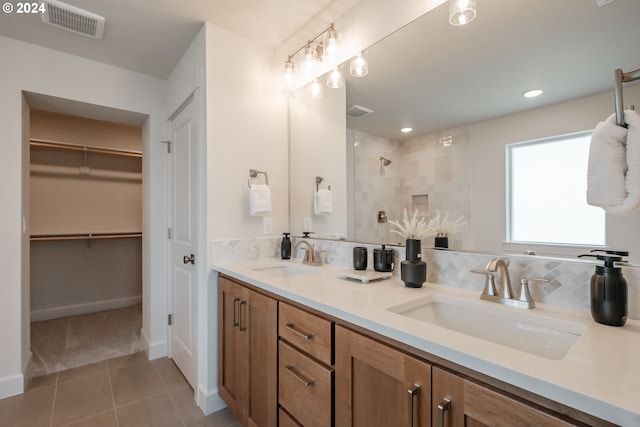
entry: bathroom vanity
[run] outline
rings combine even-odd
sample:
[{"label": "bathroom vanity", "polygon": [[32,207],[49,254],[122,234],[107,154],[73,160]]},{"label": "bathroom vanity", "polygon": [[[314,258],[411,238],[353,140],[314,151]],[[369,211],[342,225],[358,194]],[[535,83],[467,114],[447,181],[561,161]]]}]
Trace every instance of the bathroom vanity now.
[{"label": "bathroom vanity", "polygon": [[[309,267],[292,261],[268,260],[217,265],[219,301],[219,387],[221,396],[245,426],[349,426],[353,425],[422,426],[542,425],[547,426],[586,425],[640,425],[640,392],[637,387],[640,372],[631,356],[640,353],[640,323],[633,320],[623,329],[594,324],[588,313],[557,308],[540,304],[533,311],[497,306],[479,299],[479,293],[427,283],[420,289],[406,288],[398,277],[364,284],[339,278],[343,269],[335,266]],[[526,336],[519,344],[517,337],[494,341],[490,333],[494,328],[495,335],[517,335],[535,328],[537,336]],[[445,313],[455,313],[463,325],[449,324]],[[490,329],[486,335],[475,329],[484,325]],[[490,323],[496,319],[508,329]],[[557,338],[544,341],[549,333]],[[464,324],[475,323],[468,329]]]}]

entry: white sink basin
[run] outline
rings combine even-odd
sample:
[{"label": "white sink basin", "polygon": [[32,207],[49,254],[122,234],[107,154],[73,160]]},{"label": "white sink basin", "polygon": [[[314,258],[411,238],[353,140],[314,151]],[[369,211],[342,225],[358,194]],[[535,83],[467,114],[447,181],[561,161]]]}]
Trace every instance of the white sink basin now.
[{"label": "white sink basin", "polygon": [[257,265],[251,268],[251,270],[267,274],[273,277],[288,277],[309,274],[314,273],[319,271],[317,267],[288,262],[274,262],[270,263]]},{"label": "white sink basin", "polygon": [[386,310],[414,319],[532,354],[554,360],[562,360],[584,331],[584,326],[580,324],[542,316],[533,313],[505,307],[494,303],[475,301],[440,295],[430,295],[423,298],[389,308]]}]

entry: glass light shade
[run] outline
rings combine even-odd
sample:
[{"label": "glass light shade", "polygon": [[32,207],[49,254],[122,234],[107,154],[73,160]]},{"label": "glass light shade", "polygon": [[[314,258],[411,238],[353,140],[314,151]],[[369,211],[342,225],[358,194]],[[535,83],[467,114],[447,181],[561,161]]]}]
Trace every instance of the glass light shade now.
[{"label": "glass light shade", "polygon": [[323,93],[323,89],[318,79],[315,79],[313,83],[310,86],[311,96],[314,98],[318,98],[322,97]]},{"label": "glass light shade", "polygon": [[468,24],[470,22],[475,18],[476,14],[476,0],[450,0],[449,20],[450,24],[457,26]]},{"label": "glass light shade", "polygon": [[350,61],[350,75],[356,77],[362,77],[368,74],[368,63],[362,52]]},{"label": "glass light shade", "polygon": [[327,76],[327,86],[333,89],[337,89],[344,86],[344,77],[339,67],[335,67]]},{"label": "glass light shade", "polygon": [[283,80],[284,80],[286,85],[289,89],[293,87],[294,73],[295,66],[293,62],[290,57],[289,57],[285,64],[285,68],[283,76]]},{"label": "glass light shade", "polygon": [[324,55],[330,57],[334,57],[338,49],[339,33],[333,28],[333,24],[330,29],[326,33],[324,39]]}]

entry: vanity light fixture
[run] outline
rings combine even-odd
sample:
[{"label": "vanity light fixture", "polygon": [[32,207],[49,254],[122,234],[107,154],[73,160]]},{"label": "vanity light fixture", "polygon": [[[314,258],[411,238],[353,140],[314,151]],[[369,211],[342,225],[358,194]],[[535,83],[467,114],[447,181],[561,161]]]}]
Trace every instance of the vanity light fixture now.
[{"label": "vanity light fixture", "polygon": [[303,71],[306,73],[311,73],[311,70],[316,62],[321,62],[325,60],[330,61],[334,59],[338,48],[338,44],[340,36],[333,23],[289,56],[285,64],[285,80],[288,84],[288,88],[293,88],[294,72],[295,68],[294,59],[297,54],[302,52],[304,57],[304,62]]},{"label": "vanity light fixture", "polygon": [[357,56],[352,59],[350,63],[350,75],[356,77],[362,77],[368,75],[368,61],[364,56],[364,52],[360,52]]},{"label": "vanity light fixture", "polygon": [[460,26],[465,25],[471,22],[476,16],[476,0],[450,0],[449,19],[450,24],[456,26]]},{"label": "vanity light fixture", "polygon": [[327,81],[326,79],[327,86],[333,89],[337,89],[343,87],[345,79],[341,70],[341,66],[336,66],[327,76]]},{"label": "vanity light fixture", "polygon": [[539,88],[535,88],[537,89],[526,90],[528,91],[523,92],[523,96],[527,98],[533,98],[538,96],[542,94],[543,92],[543,90]]}]

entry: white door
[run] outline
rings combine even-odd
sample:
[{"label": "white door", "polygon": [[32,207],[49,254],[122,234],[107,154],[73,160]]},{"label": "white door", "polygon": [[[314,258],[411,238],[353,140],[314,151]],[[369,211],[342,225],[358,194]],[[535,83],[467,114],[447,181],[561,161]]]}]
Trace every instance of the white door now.
[{"label": "white door", "polygon": [[202,262],[197,253],[198,239],[197,219],[198,197],[197,130],[196,101],[192,99],[171,119],[171,130],[169,146],[170,165],[169,169],[170,195],[169,203],[170,215],[170,246],[169,250],[170,262],[169,288],[170,296],[170,356],[195,390],[196,364],[196,323],[197,263]]}]

